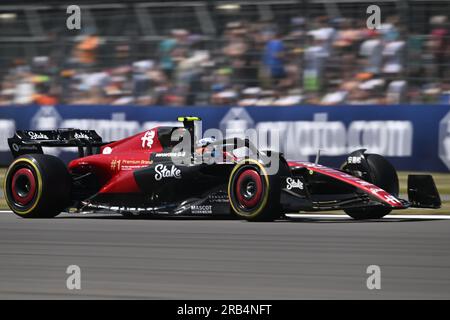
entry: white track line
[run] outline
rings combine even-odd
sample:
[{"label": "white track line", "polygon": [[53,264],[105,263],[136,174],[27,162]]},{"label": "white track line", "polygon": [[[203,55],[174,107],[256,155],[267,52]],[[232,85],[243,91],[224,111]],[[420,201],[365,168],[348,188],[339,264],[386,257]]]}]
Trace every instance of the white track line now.
[{"label": "white track line", "polygon": [[[450,220],[450,215],[387,215],[381,219],[419,219],[417,220],[424,219],[431,219]],[[328,218],[343,219],[353,219],[347,215],[341,214],[335,214],[337,215],[329,214],[286,214],[287,217],[298,218],[325,218],[330,219]],[[0,210],[0,214],[7,213],[12,213],[12,211],[4,210]]]},{"label": "white track line", "polygon": [[[382,218],[383,219],[435,219],[450,220],[450,216],[448,215],[388,215]],[[286,214],[286,216],[294,218],[325,218],[352,219],[352,218],[346,215],[341,215],[321,214]]]}]

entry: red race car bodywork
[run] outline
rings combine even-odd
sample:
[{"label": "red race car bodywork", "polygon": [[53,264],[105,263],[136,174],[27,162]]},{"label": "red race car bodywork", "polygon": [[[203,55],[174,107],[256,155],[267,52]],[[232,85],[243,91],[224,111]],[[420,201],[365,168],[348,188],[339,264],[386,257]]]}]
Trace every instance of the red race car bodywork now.
[{"label": "red race car bodywork", "polygon": [[[379,155],[365,153],[365,149],[352,152],[338,170],[316,163],[285,160],[281,153],[258,150],[249,140],[233,138],[200,144],[194,127],[198,118],[184,117],[182,127],[157,127],[118,141],[106,143],[93,131],[70,129],[47,131],[18,131],[8,141],[15,160],[10,166],[5,179],[5,193],[8,204],[15,213],[24,217],[54,216],[60,212],[71,208],[78,211],[95,210],[108,210],[124,214],[218,215],[231,214],[252,221],[273,220],[288,212],[331,210],[343,210],[355,219],[367,219],[380,218],[394,209],[403,209],[411,206],[434,208],[440,207],[440,199],[432,177],[428,175],[411,175],[408,182],[408,201],[399,198],[399,184],[396,171],[386,159]],[[79,158],[71,161],[67,166],[59,159],[42,153],[43,146],[76,146],[79,150]],[[188,136],[188,147],[179,150],[180,139],[173,139],[176,134]],[[269,174],[269,167],[277,163],[277,171]],[[246,151],[244,156],[237,155],[242,148]]]}]

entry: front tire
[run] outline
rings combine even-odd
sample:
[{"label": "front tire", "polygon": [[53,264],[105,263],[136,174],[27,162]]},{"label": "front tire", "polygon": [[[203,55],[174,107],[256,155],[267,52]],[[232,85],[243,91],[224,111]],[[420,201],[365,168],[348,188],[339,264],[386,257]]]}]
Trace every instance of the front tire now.
[{"label": "front tire", "polygon": [[281,215],[280,196],[281,192],[279,178],[278,174],[269,175],[264,165],[254,159],[250,159],[237,163],[230,175],[228,187],[228,195],[232,211],[237,217],[249,221],[272,221],[279,218]]},{"label": "front tire", "polygon": [[[382,156],[377,154],[364,154],[369,168],[369,173],[359,178],[361,178],[375,185],[397,197],[399,193],[399,182],[397,172],[390,162]],[[370,208],[357,208],[345,209],[344,212],[354,219],[358,220],[373,219],[380,219],[391,212],[391,208],[381,207],[372,207]],[[345,162],[341,168],[351,174],[360,177],[354,172],[347,170],[347,165]]]},{"label": "front tire", "polygon": [[28,154],[17,158],[9,167],[4,180],[4,192],[6,201],[11,210],[17,215],[24,218],[50,218],[56,216],[70,204],[71,182],[71,178],[65,165],[61,160],[53,156],[41,154]]}]

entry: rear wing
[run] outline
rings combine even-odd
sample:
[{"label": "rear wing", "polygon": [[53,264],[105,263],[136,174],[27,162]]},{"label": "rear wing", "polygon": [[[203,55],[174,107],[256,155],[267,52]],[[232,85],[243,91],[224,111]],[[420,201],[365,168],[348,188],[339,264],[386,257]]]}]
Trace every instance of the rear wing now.
[{"label": "rear wing", "polygon": [[42,147],[78,147],[79,157],[96,153],[94,149],[106,144],[98,134],[93,130],[65,129],[58,129],[56,130],[20,130],[15,133],[13,137],[8,138],[8,144],[14,158],[25,154],[36,153],[43,153]]}]

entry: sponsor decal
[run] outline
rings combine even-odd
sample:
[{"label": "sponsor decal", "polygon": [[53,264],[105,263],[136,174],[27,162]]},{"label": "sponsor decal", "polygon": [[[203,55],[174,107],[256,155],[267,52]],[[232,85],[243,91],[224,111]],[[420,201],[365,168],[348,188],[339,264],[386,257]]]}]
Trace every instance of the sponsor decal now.
[{"label": "sponsor decal", "polygon": [[34,151],[38,150],[38,147],[34,145],[21,145],[13,144],[13,146],[12,146],[14,151],[18,152],[20,150],[30,150]]},{"label": "sponsor decal", "polygon": [[[29,129],[32,131],[36,131],[53,130],[59,128],[79,128],[80,121],[78,118],[76,123],[72,123],[72,125],[68,125],[64,124],[61,116],[57,110],[59,109],[52,106],[44,106],[39,108],[35,115],[31,119]],[[50,155],[57,156],[62,152],[68,150],[74,150],[74,148],[69,148],[63,147],[61,148],[48,148],[44,149],[45,153]]]},{"label": "sponsor decal", "polygon": [[170,153],[157,153],[156,152],[155,157],[184,157],[186,154],[186,152],[172,152]]},{"label": "sponsor decal", "polygon": [[77,139],[88,139],[88,140],[90,139],[89,136],[83,133],[75,133],[74,138]]},{"label": "sponsor decal", "polygon": [[384,192],[384,190],[380,188],[370,188],[371,193],[375,194],[376,195],[380,192]]},{"label": "sponsor decal", "polygon": [[156,166],[155,167],[155,172],[156,172],[155,176],[155,180],[159,181],[163,178],[175,178],[180,179],[181,177],[181,170],[175,166],[173,165],[170,166],[170,170],[166,165],[160,164]]},{"label": "sponsor decal", "polygon": [[148,130],[141,139],[142,141],[142,148],[151,148],[153,144],[154,140],[153,140],[155,136],[155,130]]},{"label": "sponsor decal", "polygon": [[151,161],[147,160],[122,160],[119,171],[120,170],[122,171],[126,171],[138,169],[145,167],[151,164]]},{"label": "sponsor decal", "polygon": [[362,158],[361,156],[349,156],[347,160],[348,163],[351,164],[361,164]]},{"label": "sponsor decal", "polygon": [[18,152],[21,150],[28,151],[37,151],[38,149],[38,147],[34,145],[20,145],[16,143],[13,143],[11,146],[13,150],[13,151]]},{"label": "sponsor decal", "polygon": [[287,179],[286,177],[287,190],[291,190],[292,189],[297,188],[301,190],[303,190],[303,184],[300,179],[295,179],[288,177]]},{"label": "sponsor decal", "polygon": [[120,170],[120,168],[121,160],[113,159],[111,162],[111,170]]},{"label": "sponsor decal", "polygon": [[123,159],[117,160],[119,159],[113,159],[111,162],[111,170],[124,171],[126,171],[138,169],[142,168],[151,164],[152,162],[148,160],[133,160]]},{"label": "sponsor decal", "polygon": [[30,138],[30,139],[35,140],[42,139],[49,140],[48,136],[42,133],[38,133],[30,131],[29,130],[28,134]]},{"label": "sponsor decal", "polygon": [[226,203],[228,202],[228,198],[227,194],[220,195],[216,194],[212,195],[209,195],[208,197],[208,201],[211,203]]},{"label": "sponsor decal", "polygon": [[110,147],[106,147],[104,148],[102,153],[105,154],[111,154],[112,152],[112,148]]},{"label": "sponsor decal", "polygon": [[149,160],[123,160],[123,163],[129,164],[140,165],[149,165],[153,162]]},{"label": "sponsor decal", "polygon": [[212,206],[210,205],[193,205],[195,206],[191,206],[191,213],[194,214],[211,214],[212,212]]},{"label": "sponsor decal", "polygon": [[384,197],[386,201],[387,202],[394,205],[398,204],[402,204],[401,203],[397,198],[392,195],[384,195]]}]

